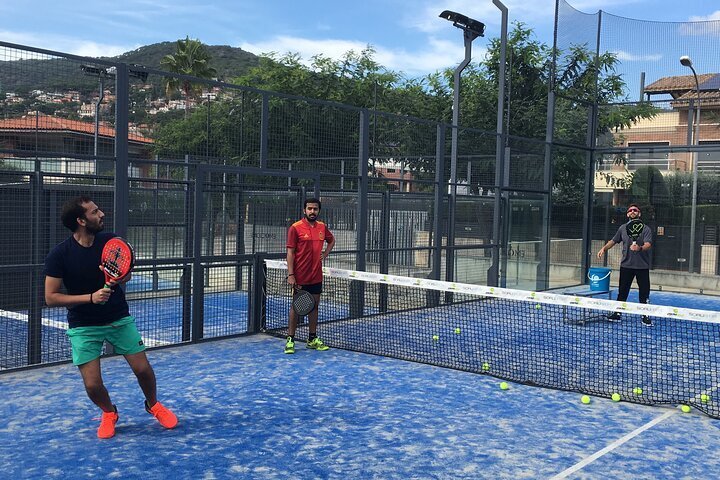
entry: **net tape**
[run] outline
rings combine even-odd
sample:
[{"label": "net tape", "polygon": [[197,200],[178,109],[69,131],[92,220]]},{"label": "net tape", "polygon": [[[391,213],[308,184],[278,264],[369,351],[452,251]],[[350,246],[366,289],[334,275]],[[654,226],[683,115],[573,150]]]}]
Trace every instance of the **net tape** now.
[{"label": "net tape", "polygon": [[[361,271],[340,269],[329,267],[323,267],[323,275],[351,280],[358,280],[381,284],[396,285],[447,292],[454,292],[479,296],[551,305],[562,305],[592,310],[601,310],[612,312],[688,320],[709,323],[720,324],[720,312],[658,305],[614,301],[605,299],[544,292],[539,292],[434,280],[375,273]],[[274,260],[266,260],[267,267],[273,269],[287,269],[286,261]]]}]

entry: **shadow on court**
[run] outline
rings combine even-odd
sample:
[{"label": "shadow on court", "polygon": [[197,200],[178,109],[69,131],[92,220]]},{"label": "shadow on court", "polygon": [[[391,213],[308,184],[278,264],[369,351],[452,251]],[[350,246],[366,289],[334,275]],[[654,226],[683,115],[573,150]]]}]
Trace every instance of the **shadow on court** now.
[{"label": "shadow on court", "polygon": [[[682,414],[677,410],[596,399],[584,406],[577,394],[513,384],[504,392],[492,377],[335,349],[325,352],[307,351],[301,346],[293,357],[282,353],[283,340],[260,335],[149,352],[158,377],[160,399],[177,413],[181,424],[173,431],[164,430],[143,410],[140,390],[123,358],[104,359],[104,378],[120,414],[116,436],[109,440],[96,439],[99,412],[85,396],[78,371],[72,364],[0,375],[0,478],[142,478],[147,479],[254,478],[469,478],[629,478],[715,478],[720,475],[720,422],[698,413]],[[658,422],[642,431],[636,431],[654,421]]]}]

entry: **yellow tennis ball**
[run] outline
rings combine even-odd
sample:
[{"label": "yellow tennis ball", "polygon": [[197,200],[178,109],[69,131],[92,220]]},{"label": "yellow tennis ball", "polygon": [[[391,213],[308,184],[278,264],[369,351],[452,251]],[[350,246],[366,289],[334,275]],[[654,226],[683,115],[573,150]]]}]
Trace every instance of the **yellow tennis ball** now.
[{"label": "yellow tennis ball", "polygon": [[432,338],[434,341],[438,341],[439,340],[439,336],[437,335],[433,335]]},{"label": "yellow tennis ball", "polygon": [[681,411],[685,413],[689,413],[691,410],[691,408],[687,405],[681,405],[680,407]]},{"label": "yellow tennis ball", "polygon": [[591,398],[587,395],[583,395],[581,398],[581,402],[584,404],[588,404],[591,402]]},{"label": "yellow tennis ball", "polygon": [[505,390],[509,389],[509,386],[507,382],[501,382],[500,384],[500,388],[501,390]]},{"label": "yellow tennis ball", "polygon": [[535,307],[536,309],[540,309],[542,308],[540,304],[536,304]]},{"label": "yellow tennis ball", "polygon": [[490,368],[490,364],[486,362],[482,365],[483,372],[484,371],[488,371]]},{"label": "yellow tennis ball", "polygon": [[457,328],[456,327],[454,331],[456,334],[460,334],[461,333],[461,329],[458,327]]},{"label": "yellow tennis ball", "polygon": [[643,392],[642,388],[638,387],[636,387],[633,389],[633,393],[637,395],[641,395]]},{"label": "yellow tennis ball", "polygon": [[619,393],[613,393],[611,397],[612,400],[616,402],[619,402],[621,399],[621,397]]},{"label": "yellow tennis ball", "polygon": [[708,403],[710,399],[709,395],[705,394],[701,394],[700,398],[702,403]]}]

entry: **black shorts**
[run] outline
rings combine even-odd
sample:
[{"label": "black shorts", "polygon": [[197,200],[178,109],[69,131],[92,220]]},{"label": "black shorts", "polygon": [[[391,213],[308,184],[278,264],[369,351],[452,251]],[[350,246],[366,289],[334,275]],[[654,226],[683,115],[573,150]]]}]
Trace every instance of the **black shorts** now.
[{"label": "black shorts", "polygon": [[302,290],[308,291],[310,293],[314,295],[320,295],[322,292],[322,282],[314,284],[306,285],[302,285]]}]

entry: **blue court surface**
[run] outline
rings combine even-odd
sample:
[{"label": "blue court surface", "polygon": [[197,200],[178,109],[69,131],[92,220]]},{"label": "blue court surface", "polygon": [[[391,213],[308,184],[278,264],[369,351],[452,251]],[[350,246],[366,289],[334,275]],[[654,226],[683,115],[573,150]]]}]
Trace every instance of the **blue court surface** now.
[{"label": "blue court surface", "polygon": [[299,348],[295,355],[284,355],[280,339],[259,335],[152,351],[148,354],[157,374],[160,400],[176,412],[181,422],[175,430],[165,430],[143,410],[141,393],[128,366],[120,356],[103,359],[105,381],[121,416],[114,439],[96,439],[99,411],[87,400],[77,369],[69,364],[0,375],[0,478],[231,479],[336,478],[340,479],[571,478],[598,479],[717,478],[720,474],[720,422],[695,412],[684,414],[675,408],[651,407],[597,398],[585,406],[577,394],[514,384],[504,391],[493,377],[336,349],[320,352]]}]

